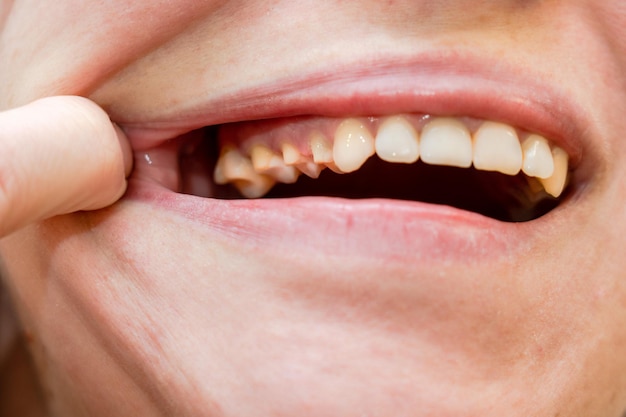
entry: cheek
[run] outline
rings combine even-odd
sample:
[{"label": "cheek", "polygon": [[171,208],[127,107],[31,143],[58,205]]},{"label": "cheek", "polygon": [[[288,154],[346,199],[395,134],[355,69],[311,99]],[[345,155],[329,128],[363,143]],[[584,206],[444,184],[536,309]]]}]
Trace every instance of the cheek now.
[{"label": "cheek", "polygon": [[25,0],[0,4],[0,19],[7,15],[1,32],[5,41],[0,49],[0,68],[6,81],[0,85],[0,109],[19,106],[42,96],[64,94],[88,95],[94,88],[117,71],[187,28],[191,22],[210,15],[226,2],[220,0],[201,2],[182,0],[172,2],[168,1],[124,2],[118,1],[85,3],[74,0],[68,0],[42,5],[34,1]]}]

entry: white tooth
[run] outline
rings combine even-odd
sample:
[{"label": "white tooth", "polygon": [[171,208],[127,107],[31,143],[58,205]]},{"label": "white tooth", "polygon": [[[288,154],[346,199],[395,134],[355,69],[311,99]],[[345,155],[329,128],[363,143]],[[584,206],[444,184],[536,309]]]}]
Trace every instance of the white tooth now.
[{"label": "white tooth", "polygon": [[551,177],[544,179],[539,179],[547,193],[557,198],[560,196],[567,182],[568,172],[568,161],[569,157],[565,151],[559,147],[555,147],[552,151],[552,155],[554,163],[554,172]]},{"label": "white tooth", "polygon": [[526,175],[545,179],[550,177],[553,175],[555,167],[551,149],[547,140],[541,136],[537,135],[530,135],[523,143],[522,147],[524,154],[523,170]]},{"label": "white tooth", "polygon": [[308,161],[310,162],[301,163],[295,166],[303,173],[309,177],[314,179],[318,178],[321,172],[324,167],[314,162]]},{"label": "white tooth", "polygon": [[400,163],[413,163],[417,161],[419,157],[419,144],[418,135],[414,128],[404,117],[397,116],[385,120],[379,128],[375,141],[375,147],[377,155],[382,159],[389,162]]},{"label": "white tooth", "polygon": [[255,198],[260,197],[269,191],[276,182],[271,178],[256,172],[249,158],[244,157],[237,149],[231,148],[225,148],[222,153],[216,165],[214,173],[214,179],[217,184],[233,183],[243,196],[250,198]]},{"label": "white tooth", "polygon": [[318,164],[333,162],[333,151],[326,138],[321,132],[316,131],[311,134],[310,139],[310,144],[311,150],[313,157],[313,161]]},{"label": "white tooth", "polygon": [[510,126],[501,123],[491,122],[484,122],[474,135],[473,164],[476,169],[488,171],[495,171],[510,175],[517,175],[521,169],[523,157],[522,151],[516,131]]},{"label": "white tooth", "polygon": [[347,119],[340,124],[335,133],[335,139],[333,149],[333,160],[338,169],[345,173],[353,172],[359,169],[367,160],[371,156],[375,153],[375,148],[374,139],[370,132],[359,120],[353,119]]},{"label": "white tooth", "polygon": [[267,175],[283,183],[291,184],[297,181],[299,173],[295,167],[286,165],[282,158],[267,147],[258,143],[251,148],[250,155],[254,169],[259,173]]},{"label": "white tooth", "polygon": [[436,118],[429,122],[423,129],[421,137],[420,146],[421,159],[425,162],[430,164],[454,166],[467,168],[471,166],[472,162],[472,142],[469,130],[462,122],[452,118]]},{"label": "white tooth", "polygon": [[294,165],[298,163],[302,162],[302,155],[297,148],[293,145],[289,143],[284,143],[281,148],[284,162],[288,165]]}]

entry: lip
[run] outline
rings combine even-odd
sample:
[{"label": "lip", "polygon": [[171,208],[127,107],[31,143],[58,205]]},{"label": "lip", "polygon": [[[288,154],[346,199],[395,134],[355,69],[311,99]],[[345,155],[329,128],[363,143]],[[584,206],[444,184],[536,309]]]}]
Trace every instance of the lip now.
[{"label": "lip", "polygon": [[584,137],[591,129],[586,113],[563,91],[540,75],[526,72],[501,62],[490,61],[466,54],[450,54],[434,53],[412,58],[382,58],[366,64],[344,64],[338,67],[321,69],[310,73],[228,93],[206,101],[202,97],[178,98],[179,105],[164,109],[161,113],[145,119],[135,117],[131,121],[123,114],[112,114],[112,119],[122,125],[127,133],[135,150],[145,150],[159,145],[186,132],[206,126],[241,121],[307,115],[339,117],[356,116],[378,116],[400,113],[421,113],[436,116],[464,116],[506,123],[530,132],[543,135],[569,153],[571,165],[577,166],[588,151]]},{"label": "lip", "polygon": [[[141,120],[128,120],[112,115],[113,119],[124,127],[136,152],[146,151],[182,134],[206,126],[230,122],[302,115],[338,116],[375,116],[405,112],[435,115],[465,116],[507,123],[527,131],[543,135],[570,154],[571,166],[577,167],[585,156],[585,166],[593,166],[593,152],[588,152],[590,124],[583,110],[565,94],[541,79],[507,66],[466,55],[431,54],[410,59],[393,58],[362,65],[328,69],[235,92],[207,101],[191,97],[181,106]],[[424,203],[387,200],[369,200],[359,201],[319,197],[278,200],[219,200],[177,194],[141,176],[131,180],[126,198],[148,202],[239,241],[250,239],[268,244],[289,242],[289,248],[302,244],[306,247],[317,246],[332,254],[361,255],[405,260],[464,259],[474,256],[502,258],[525,245],[537,235],[537,229],[556,216],[563,217],[568,205],[566,201],[547,215],[527,223],[506,223],[455,208]]]}]

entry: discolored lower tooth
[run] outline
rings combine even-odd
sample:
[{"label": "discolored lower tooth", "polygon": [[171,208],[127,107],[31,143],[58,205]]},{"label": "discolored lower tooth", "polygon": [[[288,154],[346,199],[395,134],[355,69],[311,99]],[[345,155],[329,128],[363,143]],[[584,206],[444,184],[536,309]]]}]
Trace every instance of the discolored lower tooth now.
[{"label": "discolored lower tooth", "polygon": [[309,140],[314,162],[318,164],[327,163],[333,161],[333,152],[332,148],[326,139],[326,138],[321,132],[315,131],[310,136],[310,140]]},{"label": "discolored lower tooth", "polygon": [[365,125],[358,120],[354,119],[347,119],[340,124],[335,133],[335,139],[333,147],[333,159],[335,164],[340,171],[347,173],[358,170],[367,160],[371,156],[375,153],[375,146],[373,137]]},{"label": "discolored lower tooth", "polygon": [[526,175],[541,178],[549,178],[554,172],[555,167],[552,152],[549,144],[547,140],[541,136],[537,135],[530,135],[524,142],[522,146],[524,154],[523,170]]},{"label": "discolored lower tooth", "polygon": [[259,173],[270,176],[280,182],[290,184],[297,181],[299,174],[298,170],[293,166],[287,166],[281,157],[266,146],[259,144],[252,146],[250,154],[254,169]]},{"label": "discolored lower tooth", "polygon": [[244,156],[236,148],[225,148],[222,152],[215,167],[214,176],[214,181],[218,184],[222,184],[233,183],[243,196],[250,198],[257,198],[262,196],[268,192],[275,184],[275,180],[267,176],[257,173],[254,168],[250,159]]},{"label": "discolored lower tooth", "polygon": [[301,163],[296,166],[301,172],[309,177],[314,179],[318,178],[323,168],[324,167],[314,162],[308,161],[310,162]]},{"label": "discolored lower tooth", "polygon": [[431,164],[453,166],[466,168],[471,166],[472,162],[472,141],[469,130],[462,122],[452,118],[436,118],[431,121],[423,128],[421,137],[420,146],[421,159],[426,163]]},{"label": "discolored lower tooth", "polygon": [[562,148],[556,147],[551,151],[554,164],[554,172],[549,178],[543,179],[539,179],[547,193],[557,198],[561,195],[567,183],[569,158],[566,152]]},{"label": "discolored lower tooth", "polygon": [[398,116],[386,119],[379,128],[375,141],[375,147],[377,155],[382,159],[389,162],[398,163],[413,163],[417,161],[419,157],[419,143],[418,134],[410,123],[404,117]]},{"label": "discolored lower tooth", "polygon": [[474,167],[480,170],[500,172],[509,175],[516,175],[521,170],[523,157],[519,139],[515,129],[510,126],[501,123],[491,122],[484,122],[474,135],[473,160]]}]

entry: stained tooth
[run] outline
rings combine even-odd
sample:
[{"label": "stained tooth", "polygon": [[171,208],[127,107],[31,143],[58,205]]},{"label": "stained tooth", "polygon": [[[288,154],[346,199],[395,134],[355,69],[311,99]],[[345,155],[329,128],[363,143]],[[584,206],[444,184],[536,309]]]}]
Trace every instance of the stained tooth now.
[{"label": "stained tooth", "polygon": [[314,179],[318,178],[323,168],[323,166],[318,164],[314,162],[308,161],[310,162],[301,163],[295,166],[303,173],[309,177]]},{"label": "stained tooth", "polygon": [[257,198],[267,193],[275,184],[275,180],[267,176],[257,173],[254,168],[250,159],[242,155],[237,149],[231,148],[225,148],[222,152],[216,166],[214,173],[214,179],[217,184],[233,183],[243,196],[250,198]]},{"label": "stained tooth", "polygon": [[518,174],[522,166],[523,155],[518,136],[514,128],[505,124],[493,122],[485,122],[474,135],[473,164],[476,169],[488,171],[495,171],[510,175],[514,175]]},{"label": "stained tooth", "polygon": [[288,165],[294,165],[298,163],[302,162],[302,155],[298,149],[293,145],[289,143],[284,143],[281,148],[284,162]]},{"label": "stained tooth", "polygon": [[259,173],[270,176],[280,182],[290,184],[297,181],[299,174],[298,170],[293,166],[287,166],[282,158],[267,147],[258,143],[251,148],[250,155],[254,169]]},{"label": "stained tooth", "polygon": [[375,153],[375,148],[374,139],[370,132],[359,120],[353,119],[347,119],[340,124],[335,133],[335,139],[333,149],[333,160],[338,169],[345,173],[353,172],[359,169],[367,160],[371,156]]},{"label": "stained tooth", "polygon": [[425,162],[430,164],[454,166],[467,168],[471,166],[472,162],[472,141],[469,130],[462,122],[452,118],[436,118],[429,122],[423,129],[421,137],[420,146],[421,159]]},{"label": "stained tooth", "polygon": [[316,131],[311,134],[310,138],[310,142],[311,150],[313,157],[313,161],[318,164],[327,163],[333,161],[333,152],[332,148],[326,139],[326,137],[320,132]]},{"label": "stained tooth", "polygon": [[398,116],[386,119],[379,128],[375,141],[375,147],[377,155],[382,159],[389,162],[400,163],[413,163],[417,161],[419,157],[419,147],[418,134],[410,123],[404,117]]},{"label": "stained tooth", "polygon": [[524,157],[523,170],[526,175],[545,179],[550,177],[553,175],[555,168],[552,152],[549,144],[547,140],[541,136],[537,135],[530,135],[524,142],[522,146],[524,153]]},{"label": "stained tooth", "polygon": [[568,172],[568,155],[564,150],[558,147],[552,149],[552,154],[554,165],[554,173],[548,178],[544,179],[540,178],[539,180],[542,184],[547,193],[557,198],[561,195],[567,182]]}]

